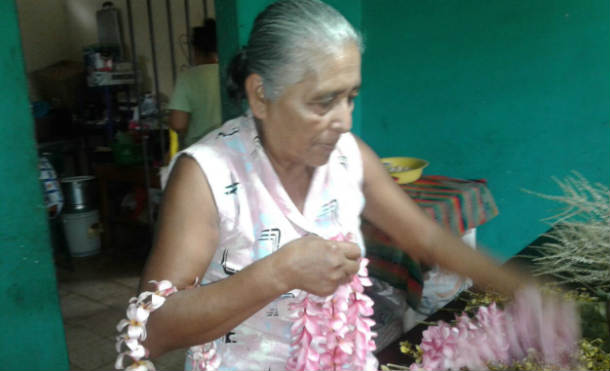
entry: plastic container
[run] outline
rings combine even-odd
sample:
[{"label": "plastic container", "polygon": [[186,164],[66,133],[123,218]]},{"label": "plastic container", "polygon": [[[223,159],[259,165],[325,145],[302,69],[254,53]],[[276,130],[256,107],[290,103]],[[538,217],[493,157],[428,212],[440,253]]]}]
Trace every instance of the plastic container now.
[{"label": "plastic container", "polygon": [[71,256],[76,257],[82,257],[94,255],[100,252],[101,244],[100,234],[101,232],[101,225],[99,219],[99,214],[98,210],[91,210],[91,211],[72,213],[64,213],[62,217],[62,222],[65,236]]}]

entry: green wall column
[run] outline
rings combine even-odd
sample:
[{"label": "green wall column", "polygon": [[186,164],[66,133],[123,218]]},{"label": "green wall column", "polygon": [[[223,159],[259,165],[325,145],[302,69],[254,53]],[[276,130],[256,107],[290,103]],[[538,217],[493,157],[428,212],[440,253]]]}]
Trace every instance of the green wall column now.
[{"label": "green wall column", "polygon": [[38,158],[35,147],[33,124],[29,106],[24,64],[17,21],[17,14],[14,1],[0,1],[0,98],[0,172],[3,182],[0,198],[0,292],[3,298],[0,313],[0,370],[65,370],[69,369],[65,338],[59,303],[46,214],[37,165]]},{"label": "green wall column", "polygon": [[226,89],[227,68],[231,60],[238,50],[246,44],[255,16],[269,4],[273,2],[272,0],[215,0],[215,8],[217,24],[219,64],[221,74],[221,94],[223,122],[233,118],[241,112],[241,109],[234,104],[227,96]]}]

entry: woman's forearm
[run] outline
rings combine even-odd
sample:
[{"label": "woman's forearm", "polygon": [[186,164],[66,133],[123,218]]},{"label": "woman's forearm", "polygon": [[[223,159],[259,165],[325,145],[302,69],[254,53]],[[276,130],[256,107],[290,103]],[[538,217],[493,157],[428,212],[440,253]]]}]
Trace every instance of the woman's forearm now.
[{"label": "woman's forearm", "polygon": [[500,266],[490,258],[466,245],[461,239],[444,229],[429,216],[401,189],[394,182],[382,165],[380,160],[368,146],[359,141],[363,159],[365,180],[363,189],[366,197],[366,202],[363,216],[391,237],[398,247],[416,260],[430,265],[436,264],[443,268],[472,279],[477,285],[493,289],[506,294],[512,294],[517,289],[528,282],[527,275]]},{"label": "woman's forearm", "polygon": [[476,286],[487,289],[491,289],[505,295],[510,296],[521,287],[533,281],[527,274],[516,269],[502,266],[482,252],[472,249],[457,237],[440,227],[435,226],[430,238],[426,243],[429,254],[429,259],[441,267],[472,279]]},{"label": "woman's forearm", "polygon": [[274,278],[273,255],[271,255],[251,265],[230,277],[211,284],[180,291],[169,297],[164,305],[152,314],[148,322],[148,336],[145,343],[146,347],[150,350],[152,359],[170,350],[206,343],[227,333],[283,293],[283,288]]}]

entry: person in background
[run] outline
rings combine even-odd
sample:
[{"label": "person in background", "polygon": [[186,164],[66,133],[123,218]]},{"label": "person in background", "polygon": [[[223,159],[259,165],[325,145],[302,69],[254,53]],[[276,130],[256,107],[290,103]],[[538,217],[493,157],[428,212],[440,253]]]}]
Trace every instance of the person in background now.
[{"label": "person in background", "polygon": [[[351,132],[354,102],[361,85],[361,56],[363,49],[361,37],[339,12],[319,0],[282,0],[267,7],[256,19],[247,44],[234,58],[229,66],[227,92],[238,102],[247,101],[249,109],[246,113],[228,122],[177,155],[172,163],[170,176],[164,195],[157,237],[141,278],[140,291],[156,291],[151,281],[169,280],[180,290],[168,298],[164,305],[149,316],[145,345],[153,358],[174,349],[213,343],[222,370],[286,370],[291,352],[291,308],[305,292],[323,297],[333,294],[339,286],[350,282],[359,269],[365,248],[360,226],[361,217],[365,217],[397,242],[398,247],[420,262],[441,267],[471,278],[479,287],[493,288],[509,296],[531,283],[529,278],[499,265],[481,253],[472,249],[429,217],[393,180],[371,148]],[[369,348],[366,352],[366,368],[344,363],[336,367],[341,370],[378,369],[378,362]],[[187,353],[186,369],[199,369],[197,350]],[[202,278],[194,288],[184,289],[193,285],[196,277]]]},{"label": "person in background", "polygon": [[217,49],[216,28],[216,22],[212,19],[206,19],[203,26],[194,28],[191,42],[194,52],[193,58],[195,66],[179,75],[168,107],[170,111],[169,126],[180,135],[180,148],[186,148],[200,139],[212,130],[220,126],[221,119],[220,87]]}]

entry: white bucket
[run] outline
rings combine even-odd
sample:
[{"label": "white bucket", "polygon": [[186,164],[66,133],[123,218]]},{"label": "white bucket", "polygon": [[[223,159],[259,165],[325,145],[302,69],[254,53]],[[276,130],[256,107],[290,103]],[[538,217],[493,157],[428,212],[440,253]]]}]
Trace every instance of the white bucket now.
[{"label": "white bucket", "polygon": [[76,213],[64,213],[62,217],[63,227],[70,254],[74,257],[83,257],[97,254],[100,250],[101,243],[100,238],[101,226],[99,220],[99,214],[97,209],[92,211]]}]

